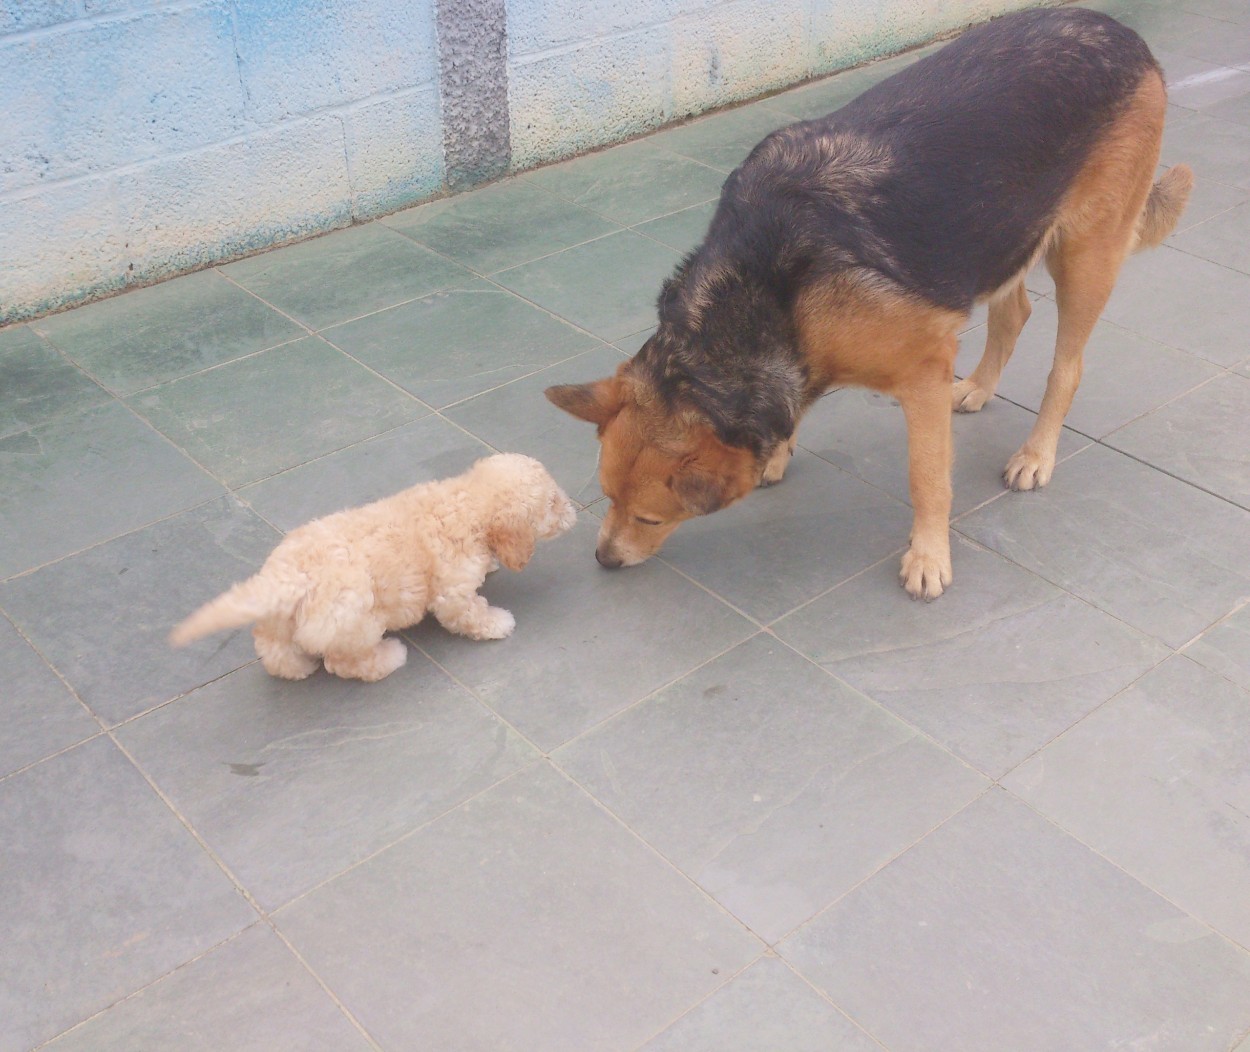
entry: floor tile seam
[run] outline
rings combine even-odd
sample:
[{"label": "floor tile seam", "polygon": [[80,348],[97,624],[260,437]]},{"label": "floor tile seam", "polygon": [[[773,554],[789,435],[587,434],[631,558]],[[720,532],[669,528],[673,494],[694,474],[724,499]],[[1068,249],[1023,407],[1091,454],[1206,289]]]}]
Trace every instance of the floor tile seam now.
[{"label": "floor tile seam", "polygon": [[[1235,368],[1237,363],[1231,366],[1225,366],[1184,347],[1169,343],[1153,334],[1135,329],[1124,323],[1113,320],[1102,313],[1096,321],[1096,325],[1104,325],[1141,341],[1166,350],[1183,355],[1188,359],[1219,369]],[[1187,252],[1165,241],[1159,248],[1166,247],[1204,262],[1214,262]],[[1056,303],[1053,293],[1046,293],[1040,297]],[[1228,268],[1223,268],[1241,277],[1250,276]],[[1095,337],[1092,333],[1085,349],[1088,350]],[[1250,196],[1246,200],[1241,204],[1250,204]]]},{"label": "floor tile seam", "polygon": [[[953,530],[961,540],[974,546],[979,549],[1006,561],[1017,568],[1033,576],[1103,616],[1111,619],[1133,634],[1147,639],[1166,648],[1174,654],[1178,652],[1178,647],[1147,629],[1133,625],[1113,612],[1078,594],[1061,582],[1050,578],[1040,571],[1024,564],[962,532],[952,525]],[[1209,630],[1212,626],[1208,625],[1199,636]],[[1224,614],[1212,625],[1223,619]]]},{"label": "floor tile seam", "polygon": [[[1067,726],[1058,731],[1040,745],[1003,772],[996,780],[1000,785],[1017,771],[1051,746],[1075,732],[1092,716],[1121,698],[1145,679],[1177,656],[1179,652],[1165,644],[1161,644],[1165,649],[1163,655],[1108,697],[1081,715]],[[1146,634],[1127,626],[1132,631],[1142,635]],[[1160,642],[1152,637],[1146,636],[1154,642]],[[1085,606],[1093,606],[1086,602]]]},{"label": "floor tile seam", "polygon": [[682,569],[664,556],[662,552],[653,557],[656,562],[665,566],[716,601],[725,606],[751,624],[754,630],[758,632],[766,627],[766,622],[754,616],[689,573]]},{"label": "floor tile seam", "polygon": [[[655,143],[657,148],[672,156],[683,160],[701,164],[705,167],[716,171],[726,177],[732,172],[734,168],[725,168],[711,164],[670,145]],[[676,128],[686,127],[690,125],[677,125]],[[766,137],[768,132],[761,136],[761,140]],[[698,203],[687,206],[688,207],[696,207]],[[665,131],[671,131],[676,129],[670,128]],[[706,119],[714,120],[714,116]],[[644,220],[643,222],[649,222],[653,220]],[[654,218],[665,218],[664,216]]]},{"label": "floor tile seam", "polygon": [[[500,724],[533,750],[534,756],[526,763],[526,767],[532,766],[536,761],[547,757],[547,751],[514,723],[491,705],[475,690],[435,657],[410,634],[418,626],[414,625],[400,631],[407,644],[417,651],[437,669],[453,684],[462,691]],[[447,631],[440,626],[439,631]],[[512,775],[504,775],[504,780]]]},{"label": "floor tile seam", "polygon": [[263,920],[276,937],[280,940],[287,950],[320,988],[354,1029],[358,1032],[375,1052],[383,1052],[383,1046],[372,1035],[356,1015],[347,1006],[343,998],[339,995],[295,946],[288,936],[278,926],[271,916],[266,915]]},{"label": "floor tile seam", "polygon": [[550,756],[543,760],[554,772],[579,793],[595,808],[615,826],[624,832],[650,856],[661,862],[701,899],[718,913],[758,943],[758,952],[750,957],[750,961],[735,976],[756,960],[770,947],[769,941],[735,913],[650,841],[643,836],[593,793],[569,774]]},{"label": "floor tile seam", "polygon": [[1142,876],[1137,875],[1071,830],[1007,786],[1000,786],[1001,790],[1023,805],[1062,835],[1081,845],[1093,855],[1139,886],[1158,898],[1231,947],[1246,963],[1250,965],[1250,940],[1245,945],[1177,902],[1165,892],[1155,887]]},{"label": "floor tile seam", "polygon": [[1209,384],[1228,374],[1238,375],[1235,366],[1221,366],[1205,359],[1199,359],[1207,365],[1213,366],[1216,371],[1204,380],[1200,380],[1194,385],[1167,397],[1157,405],[1152,406],[1100,435],[1091,435],[1089,431],[1084,431],[1074,425],[1065,424],[1065,428],[1100,445],[1109,445],[1108,439],[1126,427],[1150,416],[1190,395]]},{"label": "floor tile seam", "polygon": [[926,841],[945,826],[996,791],[1004,791],[997,783],[990,782],[971,799],[902,848],[810,916],[780,936],[770,947],[779,957],[788,962],[783,944],[809,926],[816,923],[829,912],[908,853]]},{"label": "floor tile seam", "polygon": [[[3,606],[3,588],[0,586],[0,616],[7,620],[17,634],[49,671],[53,673],[68,693],[98,725],[101,733],[107,729],[107,724],[86,702],[61,671],[23,628],[17,619]],[[91,734],[89,738],[95,738],[97,734]],[[73,748],[72,744],[65,748]]]},{"label": "floor tile seam", "polygon": [[[1004,483],[1000,490],[991,496],[967,509],[951,516],[950,523],[952,530],[956,530],[959,523],[993,503],[1013,497],[1025,499],[1031,494],[1036,495],[1042,487],[1038,487],[1031,490],[1014,490]],[[1062,429],[1084,441],[1064,455],[1056,455],[1055,469],[1098,445],[1097,441],[1066,425],[1062,425]],[[987,551],[994,551],[981,545],[972,538],[961,533],[960,536]],[[1036,416],[1035,412],[1003,398],[1003,401],[1016,406]],[[1015,561],[998,552],[993,553],[1014,563]],[[996,394],[997,399],[1003,397]]]},{"label": "floor tile seam", "polygon": [[122,742],[112,730],[105,732],[108,738],[161,801],[178,822],[195,841],[208,858],[214,863],[260,920],[268,914],[256,898],[197,829],[192,822],[176,805],[171,797],[162,789],[154,778]]},{"label": "floor tile seam", "polygon": [[282,913],[333,883],[372,862],[380,856],[422,833],[434,824],[445,820],[470,803],[531,770],[543,761],[543,757],[539,755],[533,757],[518,768],[508,773],[434,815],[430,816],[342,868],[324,877],[263,914],[276,925],[280,924]]},{"label": "floor tile seam", "polygon": [[225,493],[215,495],[219,497],[231,492],[233,485],[200,461],[189,449],[182,446],[130,401],[123,398],[118,401],[131,415],[149,429],[171,448],[188,461],[215,483],[223,488]]},{"label": "floor tile seam", "polygon": [[434,412],[441,414],[446,411],[459,408],[479,398],[502,390],[519,381],[530,379],[550,369],[565,365],[586,354],[606,348],[621,351],[615,345],[607,342],[598,337],[594,337],[599,346],[585,348],[567,357],[540,365],[528,372],[518,374],[501,383],[447,403],[435,408]]},{"label": "floor tile seam", "polygon": [[237,500],[283,536],[305,522],[299,523],[287,530],[274,522],[254,505],[250,495],[245,495],[243,491],[263,484],[380,439],[384,439],[405,427],[435,418],[439,419],[493,451],[498,452],[494,446],[468,431],[464,427],[431,409],[427,414],[404,421],[375,434],[361,438],[301,462],[280,469],[268,475],[237,484],[227,494]]},{"label": "floor tile seam", "polygon": [[171,977],[226,946],[264,923],[264,919],[258,917],[238,931],[233,933],[216,943],[194,954],[172,968],[113,1001],[51,1037],[32,1047],[31,1052],[40,1052],[57,1041],[128,1002],[132,1001]]},{"label": "floor tile seam", "polygon": [[1163,475],[1173,479],[1191,489],[1214,498],[1231,507],[1243,512],[1250,512],[1250,506],[1240,503],[1232,498],[1214,491],[1191,479],[1187,479],[1164,467],[1154,464],[1140,456],[1105,441],[1099,440],[1095,444],[1127,458],[1145,467],[1158,472]]},{"label": "floor tile seam", "polygon": [[[237,279],[225,269],[231,263],[218,263],[209,268],[234,287],[245,293],[302,330],[305,336],[315,335],[318,331],[277,306]],[[354,224],[329,230],[304,240],[311,241],[319,237],[328,237],[347,229],[351,229]],[[273,247],[243,258],[256,258],[270,251],[277,251],[290,245],[272,246]],[[301,244],[305,241],[298,241],[293,244]],[[304,337],[296,337],[297,340]]]},{"label": "floor tile seam", "polygon": [[850,692],[889,719],[897,722],[911,733],[912,737],[930,745],[985,782],[987,790],[997,784],[997,779],[992,775],[980,770],[967,760],[956,753],[948,746],[934,738],[930,733],[895,711],[863,689],[854,685],[794,645],[769,631],[770,635],[781,645],[831,679],[843,689]]},{"label": "floor tile seam", "polygon": [[731,983],[761,961],[772,956],[765,947],[757,956],[742,967],[736,970],[715,988],[675,1015],[667,1020],[649,1034],[638,1044],[632,1046],[631,1052],[646,1052],[647,1045],[702,1006]]},{"label": "floor tile seam", "polygon": [[1231,375],[1241,380],[1248,379],[1237,371],[1240,363],[1234,365],[1222,366],[1203,359],[1199,359],[1214,368],[1214,372],[1191,386],[1172,395],[1156,405],[1141,412],[1099,436],[1091,435],[1076,428],[1070,428],[1083,434],[1094,442],[1109,445],[1108,439],[1133,424],[1193,394],[1202,388],[1221,380]]},{"label": "floor tile seam", "polygon": [[0,785],[50,761],[54,760],[78,748],[107,736],[107,729],[101,729],[80,740],[60,748],[9,772],[4,774],[0,774]]},{"label": "floor tile seam", "polygon": [[[76,373],[98,387],[105,395],[120,398],[119,394],[105,384],[69,354],[53,337],[40,332],[29,321],[12,325],[12,331],[22,328],[26,328],[39,344],[46,344],[53,354]],[[10,434],[21,434],[41,425],[70,414],[76,410],[64,410],[56,413],[46,420]],[[5,439],[11,435],[0,436]]]},{"label": "floor tile seam", "polygon": [[198,378],[235,365],[254,359],[267,353],[289,347],[316,334],[312,333],[305,333],[282,342],[244,353],[225,361],[217,362],[200,369],[163,380],[149,386],[126,392],[112,392],[118,400],[124,403],[142,396],[162,391],[185,380]]},{"label": "floor tile seam", "polygon": [[0,586],[19,580],[68,560],[85,554],[110,543],[129,537],[152,527],[202,508],[216,501],[234,495],[226,490],[199,501],[99,540],[36,565],[22,570],[0,579]]},{"label": "floor tile seam", "polygon": [[[1177,654],[1182,654],[1200,641],[1210,632],[1235,616],[1250,605],[1250,598],[1245,598],[1230,610],[1176,649]],[[1190,659],[1196,661],[1196,657]]]},{"label": "floor tile seam", "polygon": [[890,1052],[885,1043],[854,1018],[849,1011],[833,999],[832,995],[817,985],[801,971],[798,965],[785,956],[783,951],[774,948],[771,952],[796,978],[811,990],[823,1001],[828,1004],[844,1018],[859,1032],[863,1034],[884,1052]]},{"label": "floor tile seam", "polygon": [[[1210,24],[1182,34],[1180,38],[1168,44],[1153,45],[1152,50],[1174,55],[1210,66],[1217,70],[1228,70],[1238,72],[1250,72],[1250,63],[1231,63],[1208,57],[1204,54],[1180,49],[1193,46],[1193,38],[1209,30],[1240,28],[1237,23],[1208,14],[1186,11],[1189,15],[1207,20]],[[1169,93],[1179,87],[1183,90],[1193,85],[1183,83],[1189,77],[1183,77],[1167,86]],[[1215,102],[1200,104],[1204,106],[1218,104],[1222,99]]]},{"label": "floor tile seam", "polygon": [[[1199,381],[1193,386],[1169,397],[1163,402],[1148,409],[1112,429],[1114,431],[1177,400],[1226,373],[1236,373],[1241,363],[1225,366],[1180,347],[1165,343],[1155,338],[1114,322],[1102,316],[1098,322],[1134,338],[1181,355],[1196,364],[1216,370],[1212,375]],[[1092,443],[1100,442],[1101,438],[1088,432],[1065,420],[1061,426],[1066,430],[1086,438]],[[1037,416],[1040,411],[996,391],[992,396]],[[956,373],[956,378],[965,379],[963,375]],[[1113,432],[1105,432],[1104,438]],[[1052,297],[1042,296],[1048,300]],[[1080,398],[1078,389],[1076,397]],[[959,414],[970,416],[976,414]]]},{"label": "floor tile seam", "polygon": [[[1226,18],[1221,15],[1211,13],[1192,9],[1186,6],[1182,1],[1180,8],[1185,13],[1211,19],[1243,31],[1250,30],[1250,23],[1239,22]],[[1160,4],[1155,5],[1166,10],[1166,5]]]},{"label": "floor tile seam", "polygon": [[781,621],[795,615],[828,595],[887,563],[901,559],[902,555],[909,549],[909,545],[903,544],[842,580],[831,585],[817,594],[799,603],[794,607],[763,624],[763,630],[775,636],[777,627]]},{"label": "floor tile seam", "polygon": [[[254,656],[243,660],[239,665],[214,675],[203,681],[180,691],[163,700],[114,722],[105,721],[105,733],[114,734],[164,709],[187,699],[193,695],[246,668],[259,662],[259,658]],[[235,629],[232,634],[237,634],[240,629]]]},{"label": "floor tile seam", "polygon": [[[1203,255],[1198,252],[1169,241],[1167,247],[1188,257],[1205,262],[1239,278],[1244,279],[1250,276],[1250,270],[1243,269]],[[1208,221],[1205,221],[1187,229],[1192,230],[1198,229]],[[1225,215],[1231,209],[1210,218],[1218,219]],[[1250,132],[1250,126],[1242,125],[1243,130]],[[1247,203],[1243,202],[1234,208],[1243,206]],[[1240,186],[1236,189],[1245,189]]]},{"label": "floor tile seam", "polygon": [[[497,280],[497,276],[508,271],[528,264],[518,264],[514,267],[509,267],[502,270],[487,273],[460,262],[433,248],[423,245],[427,250],[445,261],[466,270],[475,277],[493,286],[497,289],[524,302],[537,309],[544,314],[581,334],[590,338],[601,344],[611,345],[611,341],[607,340],[570,319],[563,316],[517,291],[506,286]],[[597,241],[613,235],[625,232],[626,227],[615,230],[590,240]],[[565,248],[538,258],[548,258],[569,250]],[[405,301],[406,303],[426,298],[437,293],[432,292],[420,297],[415,297],[414,300]],[[324,338],[319,331],[316,335]],[[384,310],[391,308],[380,308]],[[347,323],[336,323],[335,325]],[[447,286],[451,288],[455,286]],[[395,304],[398,306],[403,304]]]},{"label": "floor tile seam", "polygon": [[1234,184],[1208,177],[1203,177],[1202,182],[1203,186],[1213,186],[1242,195],[1242,199],[1212,214],[1187,225],[1183,225],[1184,213],[1180,218],[1176,227],[1158,246],[1174,247],[1181,251],[1185,250],[1174,243],[1173,239],[1197,230],[1218,219],[1226,217],[1228,213],[1247,206],[1250,202],[1250,189],[1238,187]]},{"label": "floor tile seam", "polygon": [[[539,169],[525,173],[521,176],[528,184],[543,190],[561,202],[587,212],[620,228],[608,233],[619,233],[625,230],[632,230],[637,226],[660,219],[719,198],[720,191],[702,200],[689,202],[668,212],[631,221],[625,221],[592,207],[581,200],[535,181],[532,177]],[[652,143],[646,137],[610,145],[597,153],[603,153],[611,149],[640,142],[647,142],[657,151],[670,159],[675,158],[695,164],[724,178],[727,173],[695,158],[679,154],[658,144]],[[575,157],[557,163],[567,163],[578,160],[592,154],[580,154]],[[647,134],[652,135],[672,129],[666,127]],[[610,235],[606,234],[592,240],[597,240]],[[514,268],[510,265],[505,271]],[[519,266],[526,264],[515,264]]]},{"label": "floor tile seam", "polygon": [[[762,630],[755,630],[742,639],[723,647],[695,665],[677,674],[631,702],[601,717],[572,736],[549,749],[542,750],[543,758],[559,768],[570,780],[577,781],[576,777],[565,770],[556,754],[582,742],[601,729],[605,728],[652,701],[661,694],[743,645],[765,634]],[[589,793],[593,794],[589,788],[583,787]]]},{"label": "floor tile seam", "polygon": [[[490,273],[498,273],[557,255],[562,252],[597,241],[628,228],[626,225],[569,200],[546,187],[526,178],[524,174],[511,176],[523,185],[563,205],[570,205],[578,210],[610,224],[614,229],[530,258],[498,268],[484,269],[477,265],[447,255],[425,241],[419,236],[420,226],[412,229],[402,229],[390,226],[384,222],[389,216],[380,217],[376,221],[424,248],[480,277],[484,277]],[[468,200],[480,191],[501,185],[498,181],[486,186],[454,195],[450,198],[442,198],[437,200],[463,199]],[[360,317],[366,317],[390,308],[381,308]],[[336,325],[345,323],[336,321]]]}]

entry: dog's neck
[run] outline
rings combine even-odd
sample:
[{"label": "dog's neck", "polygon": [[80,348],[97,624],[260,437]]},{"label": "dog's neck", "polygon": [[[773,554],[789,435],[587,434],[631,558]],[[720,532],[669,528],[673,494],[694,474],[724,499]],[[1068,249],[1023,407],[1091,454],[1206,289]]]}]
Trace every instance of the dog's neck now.
[{"label": "dog's neck", "polygon": [[709,282],[696,273],[681,272],[679,287],[666,286],[659,329],[635,358],[631,371],[671,410],[692,410],[704,418],[724,443],[749,449],[761,459],[790,437],[809,398],[809,380],[789,311],[763,291],[725,272]]}]

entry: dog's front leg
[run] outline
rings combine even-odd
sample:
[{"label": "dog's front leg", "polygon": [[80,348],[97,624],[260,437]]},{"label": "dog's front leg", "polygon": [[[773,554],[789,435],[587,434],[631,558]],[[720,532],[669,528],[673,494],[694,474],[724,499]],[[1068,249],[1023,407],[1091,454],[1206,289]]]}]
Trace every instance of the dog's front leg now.
[{"label": "dog's front leg", "polygon": [[430,608],[438,622],[450,631],[478,640],[507,638],[515,627],[515,618],[510,612],[502,608],[490,606],[485,598],[477,594],[474,587],[458,587],[440,590],[431,603]]},{"label": "dog's front leg", "polygon": [[948,359],[926,361],[907,386],[897,392],[907,421],[910,491],[914,514],[910,548],[901,561],[900,579],[909,594],[916,598],[935,599],[952,582],[952,573],[949,536],[949,520],[952,496],[951,481],[952,449],[950,393],[955,345],[952,336]]},{"label": "dog's front leg", "polygon": [[789,438],[777,444],[764,466],[759,484],[763,487],[774,485],[782,481],[786,470],[794,453],[796,442],[796,434],[792,434]]}]

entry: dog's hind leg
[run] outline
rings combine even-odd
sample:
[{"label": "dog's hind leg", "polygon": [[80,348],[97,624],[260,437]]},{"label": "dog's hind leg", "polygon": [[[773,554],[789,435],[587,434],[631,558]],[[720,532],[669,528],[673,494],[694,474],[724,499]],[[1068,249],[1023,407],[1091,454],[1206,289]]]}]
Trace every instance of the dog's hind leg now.
[{"label": "dog's hind leg", "polygon": [[1058,310],[1058,329],[1054,359],[1037,419],[1023,446],[1010,458],[1004,472],[1005,483],[1014,490],[1029,490],[1045,486],[1052,477],[1061,429],[1082,377],[1084,347],[1113,289],[1117,274],[1129,247],[1130,230],[1108,231],[1097,236],[1074,239],[1061,238],[1048,256],[1048,265],[1055,279]]},{"label": "dog's hind leg", "polygon": [[993,395],[1004,369],[1014,350],[1018,337],[1032,310],[1022,278],[989,301],[986,345],[980,362],[968,377],[955,383],[952,390],[952,408],[959,412],[978,412]]},{"label": "dog's hind leg", "polygon": [[291,637],[290,623],[285,617],[282,621],[262,620],[253,627],[253,635],[255,647],[264,667],[272,675],[280,678],[299,680],[311,675],[321,663],[317,657],[308,653],[296,644]]},{"label": "dog's hind leg", "polygon": [[1110,296],[1123,262],[1132,249],[1156,243],[1171,230],[1183,209],[1193,175],[1184,167],[1152,186],[1160,148],[1166,100],[1162,79],[1154,72],[1145,78],[1117,123],[1109,129],[1070,188],[1058,218],[1057,235],[1045,258],[1055,282],[1058,322],[1055,356],[1036,423],[1021,449],[1009,459],[1003,477],[1014,490],[1030,490],[1046,485],[1052,476],[1061,428],[1082,377],[1084,347]]},{"label": "dog's hind leg", "polygon": [[407,661],[408,649],[404,642],[397,638],[389,637],[383,639],[370,648],[360,650],[330,649],[324,656],[325,670],[339,677],[375,682],[384,678],[404,665]]}]

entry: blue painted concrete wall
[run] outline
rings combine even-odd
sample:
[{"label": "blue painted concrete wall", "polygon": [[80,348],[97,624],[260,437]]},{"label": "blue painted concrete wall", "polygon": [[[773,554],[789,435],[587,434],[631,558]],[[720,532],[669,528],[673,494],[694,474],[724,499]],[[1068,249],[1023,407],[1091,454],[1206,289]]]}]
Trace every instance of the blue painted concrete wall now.
[{"label": "blue painted concrete wall", "polygon": [[[455,157],[452,186],[465,185],[463,172],[517,170],[628,137],[680,118],[897,50],[1030,0],[477,0],[471,3],[437,0],[0,0],[0,324],[410,205],[447,188],[447,155]],[[472,107],[478,85],[497,94],[503,114]],[[454,20],[489,17],[497,22],[485,41]],[[482,124],[481,165],[474,165],[473,123]]]}]

